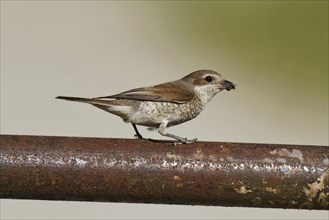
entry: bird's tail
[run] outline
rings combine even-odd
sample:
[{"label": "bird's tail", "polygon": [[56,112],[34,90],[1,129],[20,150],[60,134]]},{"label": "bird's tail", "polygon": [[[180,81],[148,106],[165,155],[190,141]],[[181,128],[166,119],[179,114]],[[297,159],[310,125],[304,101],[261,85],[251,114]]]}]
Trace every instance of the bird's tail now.
[{"label": "bird's tail", "polygon": [[132,108],[129,103],[126,103],[126,106],[125,103],[130,101],[126,100],[108,100],[100,98],[90,98],[74,97],[62,96],[58,96],[55,98],[65,100],[78,102],[87,103],[94,105],[94,106],[111,113],[119,116],[125,120],[127,119],[127,115],[132,111]]},{"label": "bird's tail", "polygon": [[90,103],[91,99],[91,98],[74,97],[62,96],[58,96],[55,98],[60,99],[61,99],[69,101],[74,101],[79,102]]},{"label": "bird's tail", "polygon": [[80,102],[84,103],[88,103],[96,106],[97,107],[102,107],[102,106],[106,107],[110,106],[117,105],[116,100],[104,100],[97,98],[88,98],[76,97],[62,96],[58,96],[55,98],[70,101]]}]

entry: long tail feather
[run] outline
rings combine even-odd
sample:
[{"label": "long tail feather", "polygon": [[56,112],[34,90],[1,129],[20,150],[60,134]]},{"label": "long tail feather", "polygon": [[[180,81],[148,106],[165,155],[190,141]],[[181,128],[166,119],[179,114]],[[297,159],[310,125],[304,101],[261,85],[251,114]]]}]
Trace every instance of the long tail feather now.
[{"label": "long tail feather", "polygon": [[84,103],[88,103],[97,106],[95,107],[108,106],[116,105],[115,100],[103,100],[95,98],[90,98],[74,97],[62,96],[58,96],[55,98],[70,101],[80,102]]},{"label": "long tail feather", "polygon": [[82,102],[88,103],[92,100],[89,98],[76,97],[60,96],[55,97],[58,99],[61,99],[69,101],[73,101]]}]

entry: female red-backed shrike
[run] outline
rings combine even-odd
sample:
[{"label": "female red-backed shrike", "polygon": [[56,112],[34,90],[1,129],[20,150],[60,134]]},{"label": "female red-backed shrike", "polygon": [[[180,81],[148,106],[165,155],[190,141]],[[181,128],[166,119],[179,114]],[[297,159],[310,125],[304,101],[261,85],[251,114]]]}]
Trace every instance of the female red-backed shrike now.
[{"label": "female red-backed shrike", "polygon": [[90,98],[71,97],[61,96],[55,98],[88,103],[120,117],[126,122],[133,125],[137,137],[143,139],[142,135],[138,131],[136,125],[146,126],[150,128],[157,128],[161,135],[169,137],[186,144],[195,142],[197,139],[190,140],[166,132],[166,128],[172,126],[177,125],[190,120],[199,115],[205,107],[208,102],[218,93],[223,90],[229,91],[235,88],[235,84],[226,80],[217,72],[209,70],[198,70],[178,80],[157,85],[129,90],[115,95],[102,97]]}]

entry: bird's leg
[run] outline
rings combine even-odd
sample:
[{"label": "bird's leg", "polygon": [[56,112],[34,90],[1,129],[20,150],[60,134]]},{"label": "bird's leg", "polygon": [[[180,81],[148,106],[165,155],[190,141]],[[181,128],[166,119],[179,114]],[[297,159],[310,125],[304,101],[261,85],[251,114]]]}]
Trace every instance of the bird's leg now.
[{"label": "bird's leg", "polygon": [[140,133],[139,132],[136,125],[133,123],[131,123],[134,129],[136,134],[135,133],[135,137],[137,137],[139,139],[144,139]]},{"label": "bird's leg", "polygon": [[160,125],[158,131],[161,135],[169,137],[175,139],[181,143],[188,144],[192,143],[197,141],[196,137],[195,139],[189,140],[190,139],[180,137],[166,132],[166,127],[168,123],[167,121],[163,121]]}]

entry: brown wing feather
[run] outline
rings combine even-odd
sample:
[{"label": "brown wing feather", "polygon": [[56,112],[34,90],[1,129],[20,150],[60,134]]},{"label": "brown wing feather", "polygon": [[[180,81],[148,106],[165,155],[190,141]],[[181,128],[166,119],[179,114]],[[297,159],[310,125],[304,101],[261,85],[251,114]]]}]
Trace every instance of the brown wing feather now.
[{"label": "brown wing feather", "polygon": [[193,90],[185,82],[179,81],[170,82],[150,87],[145,87],[129,90],[115,95],[103,97],[98,97],[101,98],[126,99],[132,100],[147,101],[169,102],[180,103],[184,103],[189,101],[193,99],[194,95]]}]

